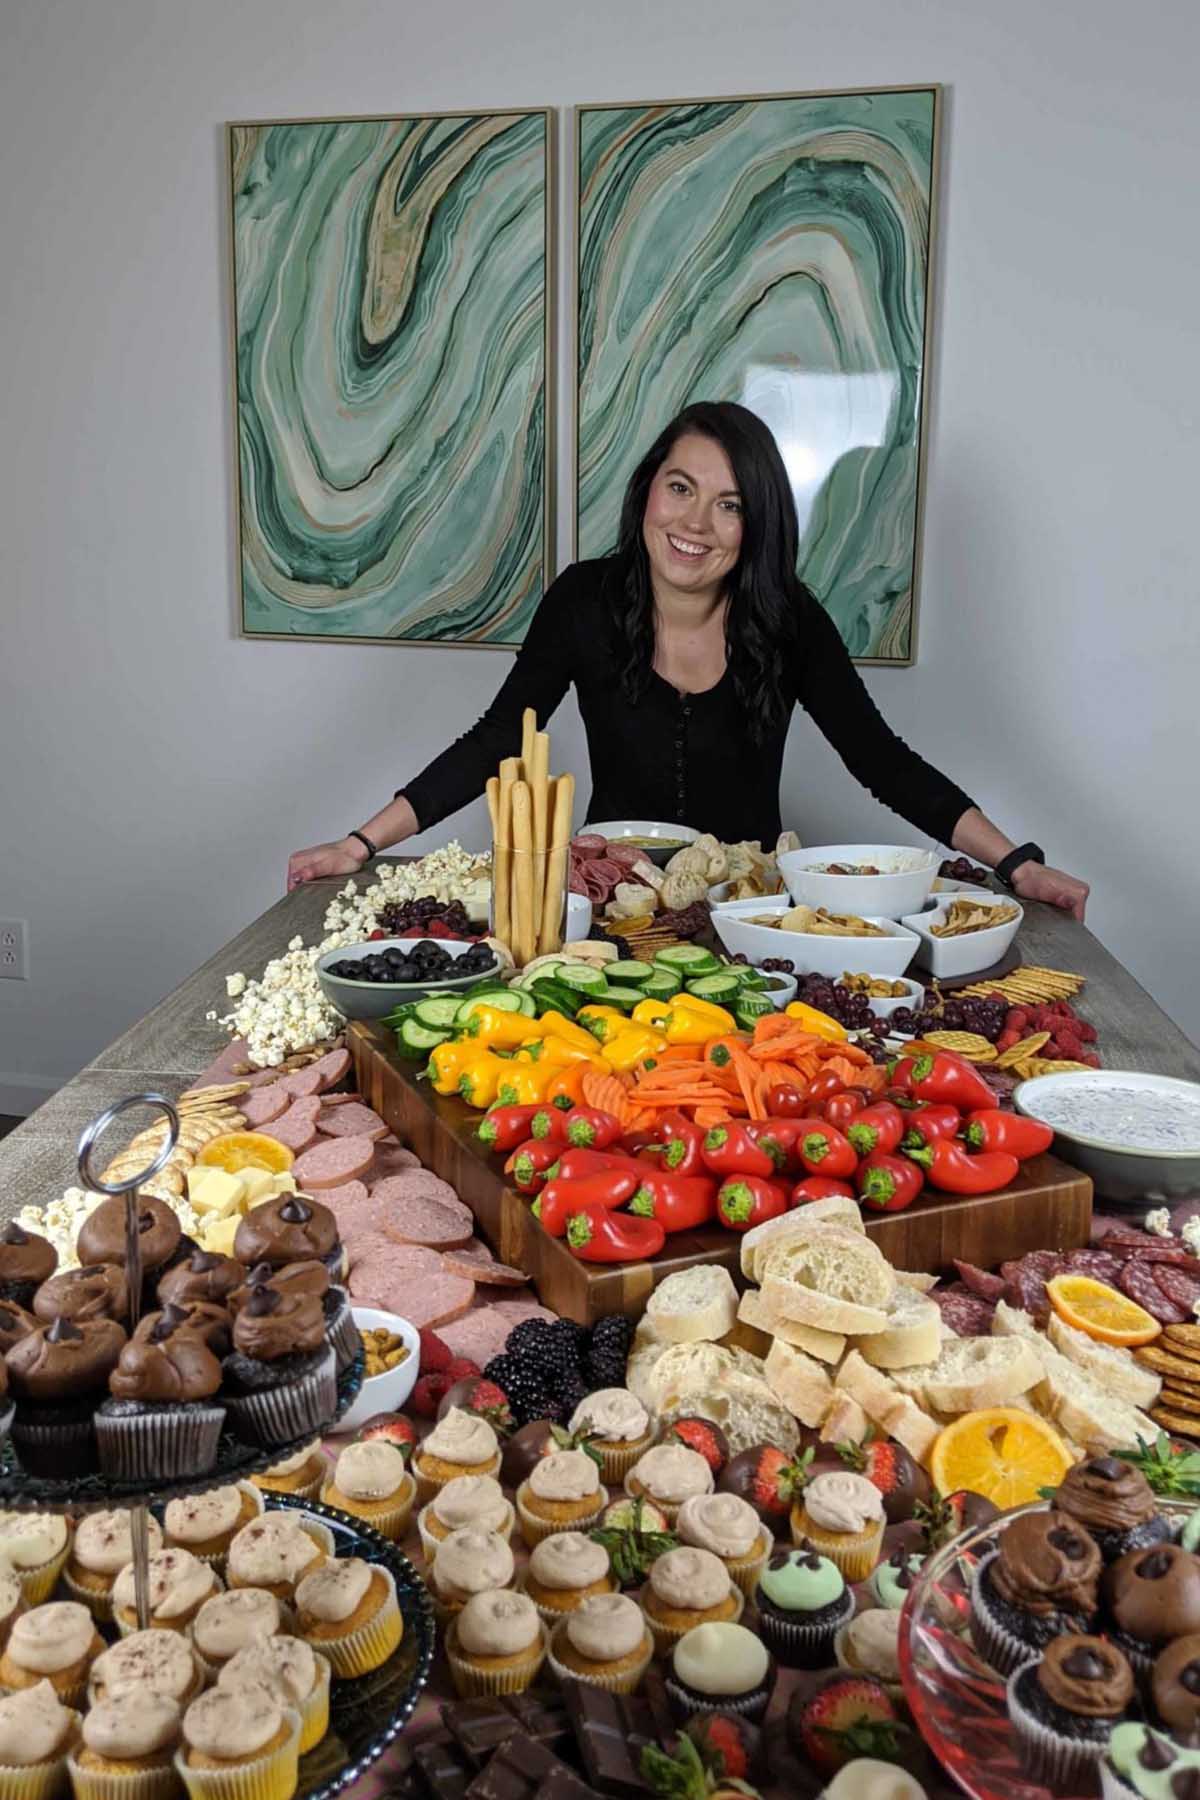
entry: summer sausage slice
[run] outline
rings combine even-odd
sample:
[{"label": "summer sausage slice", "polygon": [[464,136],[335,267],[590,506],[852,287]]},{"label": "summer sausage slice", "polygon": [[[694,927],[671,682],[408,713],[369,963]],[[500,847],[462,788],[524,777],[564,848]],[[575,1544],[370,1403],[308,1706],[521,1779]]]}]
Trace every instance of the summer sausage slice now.
[{"label": "summer sausage slice", "polygon": [[311,1066],[311,1072],[320,1077],[320,1092],[326,1092],[344,1078],[350,1068],[351,1060],[350,1052],[343,1047],[328,1053]]},{"label": "summer sausage slice", "polygon": [[372,1184],[372,1196],[395,1206],[415,1199],[433,1201],[459,1217],[465,1228],[458,1242],[466,1243],[474,1233],[474,1217],[469,1208],[458,1197],[451,1185],[425,1169],[405,1170]]},{"label": "summer sausage slice", "polygon": [[353,1268],[349,1282],[351,1294],[363,1304],[375,1304],[383,1310],[394,1312],[408,1320],[419,1329],[437,1327],[459,1320],[470,1311],[475,1291],[472,1280],[445,1272],[441,1267],[414,1263],[409,1248],[383,1242]]},{"label": "summer sausage slice", "polygon": [[336,1106],[324,1106],[317,1119],[317,1131],[330,1137],[363,1136],[376,1140],[388,1135],[389,1128],[385,1120],[360,1101],[352,1101]]},{"label": "summer sausage slice", "polygon": [[461,1247],[470,1241],[472,1234],[470,1220],[465,1222],[458,1212],[436,1200],[414,1198],[401,1200],[391,1207],[384,1220],[383,1227],[385,1234],[400,1243],[421,1245],[440,1250],[448,1250]]},{"label": "summer sausage slice", "polygon": [[289,1074],[281,1078],[280,1085],[295,1099],[309,1099],[315,1097],[321,1089],[321,1080],[313,1065]]},{"label": "summer sausage slice", "polygon": [[320,1103],[314,1098],[294,1100],[286,1112],[276,1119],[262,1127],[263,1134],[276,1140],[297,1154],[304,1152],[317,1138],[316,1122]]},{"label": "summer sausage slice", "polygon": [[499,1315],[495,1306],[486,1304],[478,1307],[439,1329],[439,1335],[453,1356],[470,1358],[481,1368],[501,1353],[512,1327],[512,1322]]},{"label": "summer sausage slice", "polygon": [[281,1082],[274,1082],[269,1085],[260,1087],[239,1098],[238,1107],[250,1128],[259,1129],[279,1118],[287,1111],[292,1102],[292,1098]]},{"label": "summer sausage slice", "polygon": [[496,1261],[488,1247],[473,1242],[457,1250],[445,1252],[443,1260],[448,1271],[469,1276],[478,1283],[489,1286],[512,1287],[525,1285],[531,1279],[523,1270]]},{"label": "summer sausage slice", "polygon": [[374,1165],[369,1177],[372,1185],[390,1176],[421,1168],[420,1158],[410,1149],[402,1145],[390,1134],[376,1142]]},{"label": "summer sausage slice", "polygon": [[362,1176],[370,1166],[374,1149],[373,1140],[363,1137],[321,1139],[299,1157],[292,1170],[298,1188],[316,1192],[341,1186]]}]

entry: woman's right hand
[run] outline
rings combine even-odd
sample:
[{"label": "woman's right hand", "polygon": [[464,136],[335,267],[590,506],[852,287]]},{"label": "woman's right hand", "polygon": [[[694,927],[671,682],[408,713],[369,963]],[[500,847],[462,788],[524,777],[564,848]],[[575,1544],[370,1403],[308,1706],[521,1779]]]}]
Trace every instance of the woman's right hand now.
[{"label": "woman's right hand", "polygon": [[368,859],[365,847],[357,844],[357,839],[324,843],[294,852],[289,859],[287,882],[287,892],[306,882],[321,878],[355,874]]}]

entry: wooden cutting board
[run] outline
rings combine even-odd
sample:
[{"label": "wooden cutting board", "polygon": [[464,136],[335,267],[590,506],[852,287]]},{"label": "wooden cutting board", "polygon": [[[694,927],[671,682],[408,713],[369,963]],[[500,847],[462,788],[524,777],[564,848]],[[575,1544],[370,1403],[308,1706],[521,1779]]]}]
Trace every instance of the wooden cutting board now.
[{"label": "wooden cutting board", "polygon": [[[371,1022],[353,1022],[347,1033],[361,1095],[429,1167],[451,1184],[476,1215],[482,1233],[502,1261],[527,1270],[544,1304],[586,1325],[614,1311],[638,1318],[653,1287],[672,1273],[704,1262],[727,1265],[740,1285],[739,1236],[718,1227],[670,1236],[664,1253],[652,1262],[607,1266],[585,1264],[541,1229],[529,1210],[529,1200],[505,1184],[500,1157],[491,1156],[473,1140],[480,1115],[456,1098],[439,1096],[416,1078],[418,1065],[395,1055],[390,1032]],[[1089,1242],[1093,1186],[1087,1177],[1050,1155],[1025,1163],[1015,1185],[1001,1193],[970,1198],[930,1195],[899,1214],[866,1216],[867,1232],[896,1268],[952,1274],[953,1258],[991,1269],[1034,1248],[1071,1249]]]}]

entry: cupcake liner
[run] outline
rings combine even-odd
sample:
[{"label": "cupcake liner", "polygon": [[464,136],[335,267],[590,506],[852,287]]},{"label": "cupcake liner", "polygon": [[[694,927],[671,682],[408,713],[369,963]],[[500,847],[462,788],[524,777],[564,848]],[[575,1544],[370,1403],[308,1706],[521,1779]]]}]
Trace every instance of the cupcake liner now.
[{"label": "cupcake liner", "polygon": [[19,1580],[25,1607],[32,1608],[48,1600],[68,1560],[71,1543],[71,1534],[68,1528],[67,1538],[61,1551],[45,1562],[25,1569],[13,1570]]},{"label": "cupcake liner", "polygon": [[774,1549],[774,1541],[764,1530],[759,1539],[760,1548],[741,1558],[724,1558],[731,1578],[747,1599],[753,1599],[760,1577]]},{"label": "cupcake liner", "polygon": [[99,1770],[79,1763],[76,1751],[71,1753],[67,1765],[74,1800],[170,1800],[178,1793],[178,1780],[172,1760],[160,1766],[136,1770]]},{"label": "cupcake liner", "polygon": [[343,1290],[330,1289],[341,1294],[342,1304],[328,1321],[326,1328],[326,1340],[335,1351],[336,1371],[339,1376],[349,1367],[357,1355],[361,1346],[361,1336],[353,1318],[351,1305]]},{"label": "cupcake liner", "polygon": [[662,1499],[641,1487],[632,1487],[627,1473],[623,1486],[625,1494],[631,1498],[640,1497],[659,1509],[667,1519],[667,1528],[673,1531],[683,1502],[670,1502]]},{"label": "cupcake liner", "polygon": [[620,1694],[631,1694],[639,1686],[654,1655],[653,1637],[648,1633],[643,1642],[643,1653],[634,1666],[607,1674],[603,1665],[596,1665],[595,1672],[584,1673],[560,1660],[559,1655],[569,1621],[569,1616],[560,1620],[550,1635],[548,1658],[551,1671],[560,1684],[575,1682]]},{"label": "cupcake liner", "polygon": [[49,1479],[94,1472],[98,1465],[92,1416],[54,1420],[24,1418],[18,1407],[11,1428],[11,1442],[22,1468],[31,1475]]},{"label": "cupcake liner", "polygon": [[832,1561],[850,1585],[866,1580],[878,1564],[886,1520],[880,1519],[858,1533],[830,1532],[815,1524],[801,1502],[791,1512],[791,1531],[793,1544],[807,1543],[817,1553]]},{"label": "cupcake liner", "polygon": [[298,1754],[303,1755],[313,1748],[327,1735],[330,1719],[330,1702],[331,1668],[328,1658],[319,1652],[313,1652],[319,1676],[316,1685],[300,1707],[301,1724]]},{"label": "cupcake liner", "polygon": [[[0,1790],[8,1800],[56,1800],[66,1784],[69,1750],[65,1748],[58,1756],[43,1762],[27,1766],[0,1765]],[[71,1734],[73,1742],[78,1742],[82,1717],[75,1713]]]},{"label": "cupcake liner", "polygon": [[[312,1649],[328,1659],[334,1678],[345,1679],[363,1675],[379,1667],[399,1646],[403,1633],[403,1621],[391,1572],[373,1564],[371,1572],[381,1575],[386,1581],[388,1593],[377,1612],[359,1628],[342,1638],[306,1638]],[[304,1636],[303,1627],[299,1626],[300,1635]]]},{"label": "cupcake liner", "polygon": [[1004,1628],[991,1611],[986,1590],[982,1588],[984,1573],[995,1561],[998,1553],[994,1552],[977,1564],[972,1584],[970,1616],[970,1633],[973,1644],[981,1656],[998,1672],[1007,1677],[1036,1651],[1036,1646],[1024,1641]]},{"label": "cupcake liner", "polygon": [[323,1466],[319,1472],[307,1480],[296,1485],[285,1485],[273,1482],[264,1474],[249,1476],[250,1483],[260,1492],[266,1494],[282,1494],[312,1500],[319,1499],[320,1493],[328,1478],[327,1472],[328,1460],[320,1452],[316,1452]]},{"label": "cupcake liner", "polygon": [[765,1608],[759,1607],[758,1635],[782,1666],[799,1669],[821,1669],[829,1667],[833,1660],[836,1637],[854,1615],[856,1604],[853,1594],[847,1589],[843,1595],[841,1610],[838,1614],[819,1623],[812,1622],[804,1613],[786,1619]]},{"label": "cupcake liner", "polygon": [[227,1395],[230,1420],[238,1436],[245,1441],[265,1447],[319,1434],[333,1420],[337,1407],[337,1398],[334,1351],[329,1348],[314,1369],[290,1381],[242,1395]]},{"label": "cupcake liner", "polygon": [[287,1742],[267,1755],[230,1765],[227,1769],[199,1769],[188,1766],[185,1750],[178,1752],[174,1763],[175,1771],[187,1790],[190,1800],[290,1800],[298,1784],[298,1768],[300,1715],[289,1707],[283,1712],[289,1731]]},{"label": "cupcake liner", "polygon": [[454,1468],[454,1473],[443,1478],[432,1478],[425,1474],[414,1464],[412,1472],[416,1485],[416,1497],[422,1506],[433,1500],[442,1487],[451,1479],[464,1474],[490,1476],[499,1479],[502,1459],[499,1449],[488,1463],[476,1466],[459,1466]]},{"label": "cupcake liner", "polygon": [[548,1648],[548,1635],[545,1625],[539,1624],[540,1640],[536,1655],[530,1653],[520,1662],[501,1669],[481,1669],[458,1650],[457,1629],[453,1624],[446,1633],[445,1652],[456,1694],[463,1699],[497,1697],[525,1692],[538,1677],[545,1662]]},{"label": "cupcake liner", "polygon": [[[540,1617],[552,1630],[582,1604],[583,1594],[582,1590],[574,1595],[574,1605],[553,1607],[539,1600],[529,1590],[528,1583],[529,1571],[527,1566],[518,1571],[515,1584],[518,1590],[526,1594],[533,1602]],[[616,1581],[609,1575],[607,1592],[619,1592]],[[573,1590],[561,1590],[565,1595],[570,1595]]]},{"label": "cupcake liner", "polygon": [[73,1577],[67,1565],[62,1571],[62,1583],[71,1599],[88,1607],[95,1622],[99,1625],[111,1624],[113,1615],[112,1600],[112,1578],[107,1588],[97,1590],[78,1583]]},{"label": "cupcake liner", "polygon": [[560,1532],[571,1531],[587,1532],[596,1525],[609,1501],[608,1491],[602,1486],[598,1491],[594,1508],[590,1513],[561,1521],[548,1521],[529,1511],[524,1498],[528,1490],[528,1482],[522,1482],[516,1491],[516,1507],[522,1539],[530,1550],[546,1538]]},{"label": "cupcake liner", "polygon": [[215,1464],[226,1411],[221,1404],[187,1403],[179,1406],[150,1409],[143,1412],[108,1414],[101,1406],[94,1420],[100,1468],[107,1477],[127,1481],[147,1481],[179,1479],[207,1474]]},{"label": "cupcake liner", "polygon": [[716,1713],[736,1715],[752,1722],[761,1722],[765,1716],[769,1703],[773,1686],[773,1674],[769,1672],[767,1680],[749,1694],[739,1696],[723,1695],[706,1696],[685,1687],[669,1674],[665,1677],[664,1684],[670,1706],[679,1723],[696,1715]]},{"label": "cupcake liner", "polygon": [[1058,1791],[1075,1794],[1094,1792],[1096,1774],[1107,1751],[1107,1731],[1101,1741],[1089,1742],[1055,1731],[1053,1727],[1036,1718],[1022,1702],[1016,1690],[1018,1681],[1027,1669],[1036,1667],[1040,1659],[1036,1657],[1022,1664],[1009,1678],[1006,1691],[1008,1713],[1017,1737],[1022,1769],[1035,1780]]},{"label": "cupcake liner", "polygon": [[626,1446],[609,1444],[598,1438],[588,1438],[588,1447],[600,1457],[602,1480],[609,1484],[623,1484],[626,1476],[639,1459],[654,1444],[654,1432],[647,1432],[640,1441]]},{"label": "cupcake liner", "polygon": [[386,1507],[382,1506],[360,1511],[358,1502],[340,1495],[331,1476],[322,1487],[320,1497],[323,1503],[336,1507],[363,1521],[386,1538],[398,1542],[406,1533],[411,1517],[416,1494],[416,1485],[411,1473],[406,1471],[402,1484]]},{"label": "cupcake liner", "polygon": [[[432,1561],[442,1540],[429,1531],[427,1523],[432,1511],[432,1502],[422,1507],[417,1516],[417,1525],[424,1559],[428,1562]],[[506,1502],[507,1521],[498,1528],[497,1534],[507,1542],[511,1541],[512,1534],[516,1523],[516,1512],[511,1502]]]},{"label": "cupcake liner", "polygon": [[[668,1626],[656,1618],[646,1607],[644,1596],[648,1589],[644,1587],[637,1597],[654,1640],[656,1655],[667,1656],[678,1641],[698,1624],[708,1622],[709,1609],[700,1609],[700,1616],[692,1618],[688,1623],[680,1626]],[[730,1615],[722,1615],[721,1623],[736,1623],[740,1621],[745,1605],[745,1594],[731,1581],[731,1591],[736,1599],[735,1611]]]}]

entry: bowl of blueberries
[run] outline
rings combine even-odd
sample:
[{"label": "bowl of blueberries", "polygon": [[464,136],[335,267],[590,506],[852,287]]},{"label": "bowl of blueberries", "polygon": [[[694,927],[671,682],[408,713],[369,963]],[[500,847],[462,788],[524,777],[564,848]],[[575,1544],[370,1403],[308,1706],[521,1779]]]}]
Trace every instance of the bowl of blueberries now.
[{"label": "bowl of blueberries", "polygon": [[348,1019],[377,1019],[385,1017],[399,1005],[424,998],[435,992],[459,993],[497,969],[496,953],[486,942],[403,938],[380,938],[328,951],[315,964],[319,984],[328,1002]]}]

